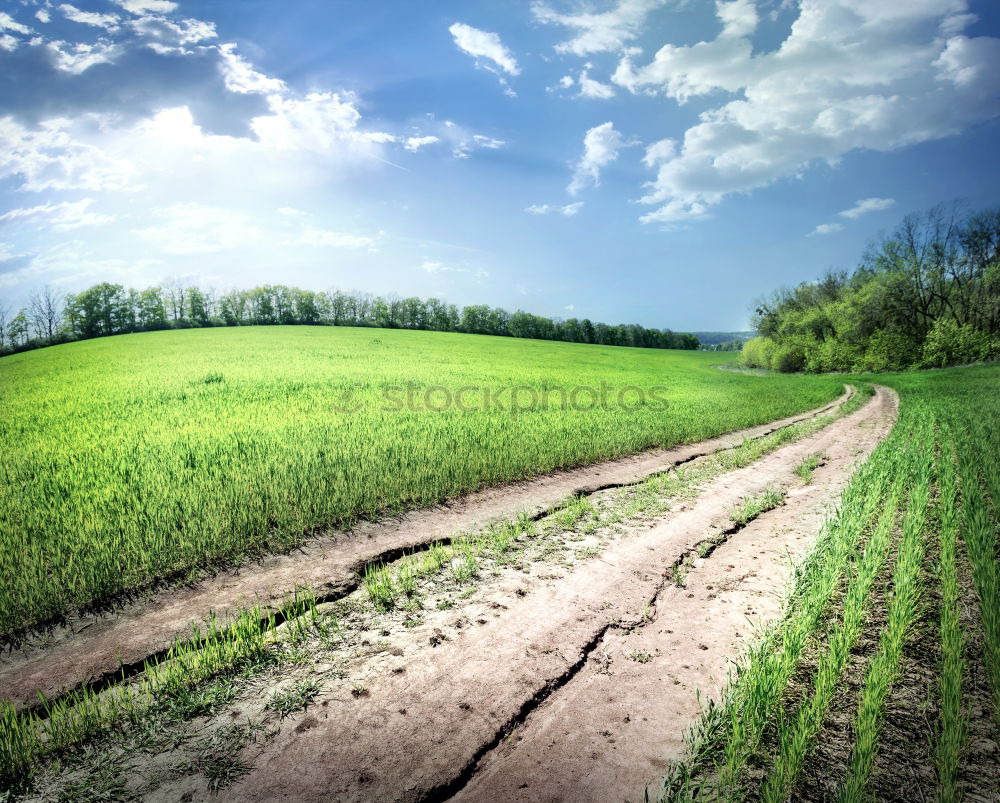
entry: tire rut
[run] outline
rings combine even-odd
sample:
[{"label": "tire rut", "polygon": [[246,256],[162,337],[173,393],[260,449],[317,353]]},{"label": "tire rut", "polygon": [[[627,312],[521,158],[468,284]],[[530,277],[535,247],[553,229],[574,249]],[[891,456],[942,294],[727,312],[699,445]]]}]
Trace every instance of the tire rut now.
[{"label": "tire rut", "polygon": [[[708,483],[695,501],[651,526],[638,525],[594,559],[551,581],[530,578],[482,592],[504,612],[453,632],[430,648],[414,639],[394,668],[380,663],[364,678],[366,694],[358,699],[335,689],[324,699],[322,718],[309,717],[309,728],[283,730],[255,761],[253,775],[220,795],[221,800],[458,800],[641,799],[644,787],[681,751],[684,727],[698,714],[698,690],[710,695],[721,687],[727,666],[749,634],[746,617],[765,622],[780,611],[780,589],[790,573],[787,552],[800,553],[810,545],[855,467],[889,431],[896,413],[896,395],[881,387],[872,403],[818,432]],[[697,559],[684,589],[670,583],[672,566],[717,527],[733,503],[777,483],[792,489],[785,504],[730,534],[707,559]],[[819,450],[829,457],[810,485],[795,489],[794,464]],[[650,659],[622,659],[629,649]]]},{"label": "tire rut", "polygon": [[455,532],[477,528],[527,510],[535,521],[548,515],[568,496],[636,485],[651,476],[736,445],[749,438],[759,438],[796,423],[815,418],[840,406],[854,394],[853,386],[847,385],[842,396],[830,404],[784,419],[692,444],[587,466],[471,494],[436,507],[415,511],[392,519],[360,524],[353,531],[315,538],[294,553],[266,557],[257,564],[209,577],[192,586],[164,591],[138,602],[131,602],[110,613],[81,615],[11,648],[0,659],[0,695],[19,707],[35,708],[38,692],[52,698],[79,686],[101,690],[142,671],[145,662],[165,655],[177,637],[190,633],[192,622],[214,613],[221,618],[256,604],[277,613],[294,586],[311,586],[320,602],[336,601],[355,591],[367,567],[394,560],[406,553],[424,550],[435,542],[448,543]]}]

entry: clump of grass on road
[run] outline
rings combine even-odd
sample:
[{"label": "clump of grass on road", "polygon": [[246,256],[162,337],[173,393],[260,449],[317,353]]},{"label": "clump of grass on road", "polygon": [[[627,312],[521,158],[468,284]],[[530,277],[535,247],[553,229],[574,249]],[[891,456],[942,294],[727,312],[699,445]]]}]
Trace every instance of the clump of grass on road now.
[{"label": "clump of grass on road", "polygon": [[740,526],[744,526],[762,514],[775,508],[782,504],[785,498],[785,493],[778,489],[769,488],[760,494],[745,500],[731,512],[730,517],[733,522]]},{"label": "clump of grass on road", "polygon": [[821,455],[810,455],[803,460],[795,469],[795,473],[804,483],[808,484],[812,479],[814,473],[821,463]]}]

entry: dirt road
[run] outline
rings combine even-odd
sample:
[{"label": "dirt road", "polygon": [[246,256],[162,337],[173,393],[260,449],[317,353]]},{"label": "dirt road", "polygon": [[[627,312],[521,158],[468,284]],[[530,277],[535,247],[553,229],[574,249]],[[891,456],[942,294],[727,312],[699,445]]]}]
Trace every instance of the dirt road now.
[{"label": "dirt road", "polygon": [[191,625],[214,612],[221,617],[252,605],[279,606],[296,585],[313,587],[321,598],[336,599],[357,587],[358,575],[366,564],[396,557],[406,550],[483,526],[492,521],[512,518],[522,511],[537,515],[575,493],[590,493],[598,488],[630,483],[669,468],[821,414],[846,401],[852,391],[849,387],[842,397],[829,405],[775,422],[669,450],[657,450],[471,494],[434,507],[316,538],[294,553],[272,556],[230,572],[223,572],[191,586],[160,591],[145,599],[122,605],[109,612],[79,616],[0,655],[0,698],[7,697],[17,706],[34,703],[39,690],[50,697],[82,683],[96,684],[120,676],[122,664],[139,671],[145,659],[168,647],[177,635],[189,635]]},{"label": "dirt road", "polygon": [[[721,690],[730,661],[737,657],[756,628],[778,616],[794,559],[810,547],[856,466],[889,433],[899,404],[894,392],[881,387],[862,409],[745,467],[713,479],[694,500],[651,525],[639,525],[608,546],[600,555],[561,574],[504,577],[484,590],[475,610],[467,609],[439,639],[426,634],[454,610],[413,629],[405,647],[370,664],[362,693],[345,685],[330,688],[290,727],[286,727],[255,756],[251,774],[221,794],[223,800],[356,801],[508,801],[639,801],[681,751],[684,728],[698,715],[698,693],[712,697]],[[786,491],[785,503],[738,530],[728,518],[735,504],[768,488]],[[697,559],[679,587],[675,566],[710,535],[729,537],[707,557]],[[154,799],[209,799],[203,784],[190,778],[161,788]],[[824,460],[806,485],[793,472],[807,456],[820,454]]]}]

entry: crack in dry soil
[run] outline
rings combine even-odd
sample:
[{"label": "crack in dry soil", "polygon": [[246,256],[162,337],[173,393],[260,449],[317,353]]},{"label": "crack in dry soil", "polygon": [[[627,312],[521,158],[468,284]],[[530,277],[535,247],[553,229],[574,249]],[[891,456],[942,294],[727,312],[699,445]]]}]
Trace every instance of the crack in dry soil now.
[{"label": "crack in dry soil", "polygon": [[80,685],[102,690],[130,675],[138,674],[149,658],[165,654],[176,637],[190,634],[191,623],[214,612],[220,619],[256,604],[269,611],[278,611],[294,586],[311,586],[321,602],[340,599],[355,591],[367,566],[388,562],[436,542],[448,543],[455,532],[479,528],[527,510],[535,521],[545,517],[567,497],[636,484],[650,476],[828,412],[846,402],[855,391],[847,385],[844,394],[835,402],[805,413],[686,446],[653,451],[470,494],[437,507],[420,510],[380,522],[363,523],[347,533],[335,533],[315,539],[294,553],[269,556],[253,566],[207,578],[194,586],[164,591],[140,602],[131,602],[110,613],[83,615],[19,645],[0,659],[0,695],[20,707],[34,707],[39,692],[51,698]]},{"label": "crack in dry soil", "polygon": [[[223,800],[473,800],[640,800],[644,789],[683,749],[683,729],[698,713],[698,693],[716,694],[724,684],[726,668],[753,630],[745,620],[766,621],[780,614],[782,590],[791,572],[789,554],[801,555],[818,534],[821,522],[856,466],[888,432],[895,417],[896,395],[881,388],[872,403],[815,434],[707,483],[696,502],[605,547],[599,560],[588,561],[524,594],[524,579],[502,583],[489,593],[503,611],[428,647],[425,633],[413,632],[398,670],[369,669],[362,695],[326,696],[324,720],[308,717],[309,728],[283,729],[255,760],[253,775],[220,794]],[[790,490],[786,504],[753,521],[690,570],[687,589],[670,584],[670,565],[698,542],[737,501],[777,483]],[[798,485],[792,470],[799,460],[820,450],[829,457],[808,486]]]}]

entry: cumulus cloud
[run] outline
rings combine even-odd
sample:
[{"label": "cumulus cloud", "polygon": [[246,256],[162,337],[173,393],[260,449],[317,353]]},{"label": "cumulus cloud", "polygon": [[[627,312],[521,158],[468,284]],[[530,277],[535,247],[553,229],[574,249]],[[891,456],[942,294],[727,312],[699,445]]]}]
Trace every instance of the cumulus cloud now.
[{"label": "cumulus cloud", "polygon": [[88,140],[95,134],[93,121],[52,120],[37,129],[29,128],[9,117],[1,117],[0,122],[0,178],[16,177],[20,179],[19,187],[31,191],[82,189],[90,191],[119,190],[129,186],[136,168],[129,160],[113,154]]},{"label": "cumulus cloud", "polygon": [[267,110],[264,94],[280,90],[281,82],[255,72],[235,51],[232,45],[214,45],[215,31],[211,24],[196,20],[175,20],[158,17],[141,17],[123,22],[115,31],[103,31],[96,41],[66,41],[37,34],[10,51],[0,49],[0,73],[10,78],[0,82],[0,112],[32,127],[54,118],[72,118],[86,114],[112,114],[118,123],[130,123],[165,108],[187,105],[201,124],[213,132],[246,133],[249,120]]},{"label": "cumulus cloud", "polygon": [[572,180],[567,189],[570,194],[574,195],[589,185],[599,186],[600,173],[603,168],[617,159],[620,148],[627,144],[611,122],[607,122],[588,130],[584,138],[584,153],[575,166]]},{"label": "cumulus cloud", "polygon": [[620,0],[612,10],[601,13],[559,13],[545,2],[535,2],[532,7],[533,15],[539,22],[567,27],[574,31],[572,38],[556,46],[556,51],[583,56],[592,53],[618,51],[627,42],[635,38],[642,32],[645,21],[652,11],[666,4],[666,0]]},{"label": "cumulus cloud", "polygon": [[185,54],[189,55],[193,52],[185,47],[216,39],[217,35],[214,23],[196,19],[185,19],[175,20],[163,17],[144,16],[130,22],[130,28],[142,37],[147,47],[161,54]]},{"label": "cumulus cloud", "polygon": [[317,154],[336,152],[373,153],[371,145],[392,141],[395,137],[384,132],[363,130],[358,126],[361,118],[352,96],[329,92],[316,92],[301,98],[290,98],[272,95],[267,99],[272,113],[254,118],[249,126],[263,146],[280,151],[305,151]]},{"label": "cumulus cloud", "polygon": [[661,164],[670,161],[674,156],[676,152],[677,144],[675,140],[667,138],[653,143],[647,146],[643,159],[643,163],[648,167],[655,168]]},{"label": "cumulus cloud", "polygon": [[236,45],[232,43],[225,43],[220,46],[221,66],[225,87],[232,92],[243,94],[258,94],[281,93],[287,90],[285,83],[279,79],[267,76],[253,69],[249,62],[236,52]]},{"label": "cumulus cloud", "polygon": [[456,44],[461,50],[478,59],[482,58],[504,72],[512,76],[517,76],[520,72],[517,62],[512,54],[503,44],[498,34],[481,30],[463,23],[455,23],[448,28]]},{"label": "cumulus cloud", "polygon": [[579,77],[579,83],[580,89],[579,96],[588,98],[607,99],[614,97],[616,93],[614,87],[600,82],[589,77],[590,64],[581,73]]},{"label": "cumulus cloud", "polygon": [[698,123],[687,130],[675,154],[652,161],[657,172],[640,201],[659,207],[642,218],[645,222],[672,222],[703,217],[729,194],[749,192],[783,178],[797,176],[819,160],[832,164],[857,149],[885,151],[956,134],[1000,113],[1000,39],[989,37],[970,38],[960,33],[969,22],[965,0],[931,0],[870,3],[859,0],[801,0],[790,34],[776,49],[755,54],[749,37],[757,26],[757,14],[749,0],[718,1],[715,8],[721,30],[715,39],[688,46],[664,45],[647,64],[637,65],[631,52],[621,58],[612,80],[632,92],[666,96],[682,104],[695,97],[734,96],[702,112]]},{"label": "cumulus cloud", "polygon": [[440,141],[439,137],[431,135],[425,136],[412,136],[407,138],[404,143],[404,149],[411,152],[415,152],[424,146],[436,143]]},{"label": "cumulus cloud", "polygon": [[555,214],[567,217],[571,217],[576,215],[584,205],[584,202],[577,202],[566,205],[553,205],[547,204],[527,206],[524,211],[533,215],[542,215]]},{"label": "cumulus cloud", "polygon": [[872,212],[882,211],[890,208],[895,204],[895,200],[891,198],[886,198],[872,197],[866,199],[860,200],[852,207],[838,213],[839,216],[853,220]]}]

